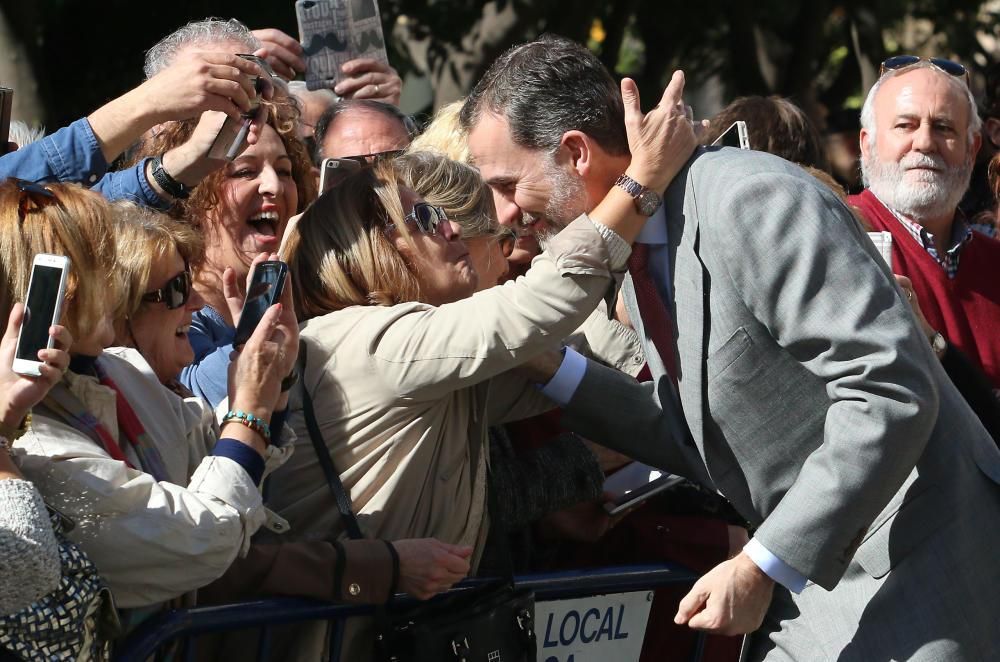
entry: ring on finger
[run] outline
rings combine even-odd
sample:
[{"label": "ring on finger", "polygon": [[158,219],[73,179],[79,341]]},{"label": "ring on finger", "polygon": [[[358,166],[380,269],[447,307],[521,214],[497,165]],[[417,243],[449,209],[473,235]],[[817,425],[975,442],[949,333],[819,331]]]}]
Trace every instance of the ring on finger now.
[{"label": "ring on finger", "polygon": [[379,93],[379,86],[380,85],[376,84],[374,86],[374,91],[375,95],[378,95]]}]

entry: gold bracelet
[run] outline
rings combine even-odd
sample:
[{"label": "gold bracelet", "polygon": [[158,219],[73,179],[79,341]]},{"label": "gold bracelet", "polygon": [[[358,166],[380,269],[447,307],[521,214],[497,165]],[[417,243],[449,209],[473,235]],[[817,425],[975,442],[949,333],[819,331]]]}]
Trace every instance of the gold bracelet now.
[{"label": "gold bracelet", "polygon": [[30,409],[29,411],[21,421],[17,428],[10,428],[0,424],[0,436],[7,440],[8,446],[25,434],[30,427],[32,417]]}]

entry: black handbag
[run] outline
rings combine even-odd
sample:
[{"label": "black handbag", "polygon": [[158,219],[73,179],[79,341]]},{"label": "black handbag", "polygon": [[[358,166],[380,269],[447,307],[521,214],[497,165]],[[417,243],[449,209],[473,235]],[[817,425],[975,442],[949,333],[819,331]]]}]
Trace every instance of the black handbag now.
[{"label": "black handbag", "polygon": [[[458,662],[536,662],[536,639],[534,627],[535,599],[532,591],[514,587],[512,565],[506,577],[501,581],[414,605],[395,605],[391,596],[388,604],[377,609],[375,619],[375,657],[380,662],[441,662],[451,660]],[[328,449],[323,440],[314,413],[313,403],[306,387],[302,384],[303,411],[309,436],[349,537],[356,540],[364,538],[347,493],[334,466]],[[306,346],[300,339],[299,356],[301,363],[300,374],[305,376]],[[493,495],[488,482],[487,487],[490,508],[494,513]],[[505,531],[497,537],[506,544]]]}]

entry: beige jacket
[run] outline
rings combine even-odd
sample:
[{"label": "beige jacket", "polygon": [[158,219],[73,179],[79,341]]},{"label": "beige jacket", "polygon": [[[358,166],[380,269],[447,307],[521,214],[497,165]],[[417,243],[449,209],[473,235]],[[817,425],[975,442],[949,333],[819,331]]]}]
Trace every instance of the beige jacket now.
[{"label": "beige jacket", "polygon": [[[82,546],[112,590],[120,607],[145,607],[166,601],[205,585],[222,575],[241,551],[246,552],[251,536],[268,518],[258,489],[243,468],[229,458],[209,456],[219,433],[210,407],[198,398],[182,399],[158,383],[148,365],[136,351],[120,349],[106,351],[98,360],[125,395],[163,459],[170,482],[158,482],[149,474],[113,459],[86,434],[44,413],[35,413],[30,431],[18,440],[21,469],[51,504],[76,521],[77,527],[67,536]],[[115,436],[118,432],[114,393],[91,378],[69,372],[63,382]],[[120,445],[133,466],[141,466],[128,442]]]},{"label": "beige jacket", "polygon": [[[487,529],[486,498],[487,426],[530,416],[554,406],[532,385],[507,370],[549,349],[559,348],[560,340],[580,325],[611,288],[608,248],[593,224],[585,216],[573,222],[552,241],[548,251],[537,258],[526,276],[463,300],[436,307],[419,303],[349,308],[307,321],[301,331],[308,357],[301,384],[312,396],[321,432],[367,536],[392,539],[434,536],[447,542],[474,546],[474,562],[481,553]],[[300,388],[293,389],[289,425],[296,431],[298,448],[287,465],[272,477],[270,506],[290,521],[292,536],[318,537],[341,530],[340,518],[308,436],[301,408]]]}]

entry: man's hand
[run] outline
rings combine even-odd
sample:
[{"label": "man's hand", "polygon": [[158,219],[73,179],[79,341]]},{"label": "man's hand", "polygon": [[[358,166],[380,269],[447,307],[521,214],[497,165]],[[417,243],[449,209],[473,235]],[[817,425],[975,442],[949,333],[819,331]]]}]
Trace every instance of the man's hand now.
[{"label": "man's hand", "polygon": [[267,61],[276,74],[287,80],[295,79],[297,73],[303,73],[306,69],[306,64],[302,57],[302,48],[300,43],[294,38],[280,30],[271,28],[251,31],[253,35],[261,42],[262,47],[253,54]]},{"label": "man's hand", "polygon": [[402,87],[402,81],[394,68],[383,62],[370,58],[359,58],[342,64],[342,71],[346,77],[340,79],[334,88],[334,92],[341,97],[355,99],[368,99],[398,105]]},{"label": "man's hand", "polygon": [[195,52],[180,57],[171,65],[135,89],[137,97],[155,118],[155,123],[188,119],[196,117],[206,110],[220,111],[236,119],[251,109],[251,100],[257,95],[251,77],[263,74],[260,67],[255,63],[229,53]]},{"label": "man's hand", "polygon": [[433,538],[397,540],[391,542],[399,557],[400,564],[399,589],[420,600],[425,600],[448,589],[467,575],[470,570],[469,559],[473,551],[471,547],[448,544]]},{"label": "man's hand", "polygon": [[695,629],[728,636],[750,633],[759,628],[770,604],[774,583],[746,554],[742,552],[733,558],[718,565],[697,581],[691,590],[681,601],[674,622],[680,625],[686,624]]}]

